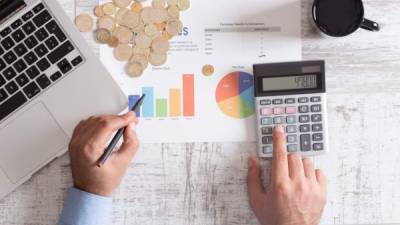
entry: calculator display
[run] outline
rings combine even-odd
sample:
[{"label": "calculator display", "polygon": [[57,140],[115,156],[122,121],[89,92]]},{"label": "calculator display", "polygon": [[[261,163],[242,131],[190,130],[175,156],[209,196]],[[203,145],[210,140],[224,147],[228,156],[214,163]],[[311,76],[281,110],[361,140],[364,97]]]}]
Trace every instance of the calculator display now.
[{"label": "calculator display", "polygon": [[266,77],[262,79],[262,90],[265,91],[289,90],[313,89],[318,87],[317,80],[317,75],[303,75],[299,76],[295,76],[273,77]]}]

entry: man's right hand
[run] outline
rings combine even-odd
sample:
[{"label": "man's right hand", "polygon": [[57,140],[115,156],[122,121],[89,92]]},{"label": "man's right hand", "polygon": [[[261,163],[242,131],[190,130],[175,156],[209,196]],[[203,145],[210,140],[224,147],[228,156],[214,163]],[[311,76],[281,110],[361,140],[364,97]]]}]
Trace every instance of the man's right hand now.
[{"label": "man's right hand", "polygon": [[326,178],[320,170],[315,170],[312,162],[309,158],[302,159],[299,154],[293,154],[287,155],[285,135],[282,127],[278,127],[274,129],[274,151],[273,155],[271,183],[267,190],[264,190],[260,176],[261,174],[259,161],[254,157],[249,158],[248,185],[248,191],[251,206],[256,216],[262,225],[316,225],[319,223],[323,209],[326,203]]}]

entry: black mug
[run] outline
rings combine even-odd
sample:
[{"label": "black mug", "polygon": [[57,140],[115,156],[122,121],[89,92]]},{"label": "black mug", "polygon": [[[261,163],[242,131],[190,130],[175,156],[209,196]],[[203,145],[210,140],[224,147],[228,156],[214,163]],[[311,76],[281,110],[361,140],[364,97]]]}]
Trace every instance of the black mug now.
[{"label": "black mug", "polygon": [[357,29],[362,28],[371,31],[379,31],[380,28],[378,23],[364,18],[364,8],[362,0],[314,0],[312,9],[312,13],[313,19],[318,28],[324,33],[330,36],[337,37],[341,37],[346,36],[356,31]]}]

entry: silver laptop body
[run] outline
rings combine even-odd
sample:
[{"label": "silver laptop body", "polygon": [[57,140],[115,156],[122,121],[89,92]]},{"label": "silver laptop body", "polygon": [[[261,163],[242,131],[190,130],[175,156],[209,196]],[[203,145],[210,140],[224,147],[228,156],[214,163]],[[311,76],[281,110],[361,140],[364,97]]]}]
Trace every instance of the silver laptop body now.
[{"label": "silver laptop body", "polygon": [[98,59],[94,54],[56,0],[0,0],[0,58],[5,66],[0,65],[0,197],[4,196],[26,181],[37,171],[55,158],[65,153],[74,128],[79,121],[92,115],[105,114],[119,114],[126,106],[126,98],[112,78]]}]

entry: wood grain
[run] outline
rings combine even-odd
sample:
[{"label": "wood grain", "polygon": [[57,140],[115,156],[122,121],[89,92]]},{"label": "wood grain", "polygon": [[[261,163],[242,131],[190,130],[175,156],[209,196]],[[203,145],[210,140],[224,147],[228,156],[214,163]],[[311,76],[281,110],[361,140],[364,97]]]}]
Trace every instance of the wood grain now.
[{"label": "wood grain", "polygon": [[[330,154],[314,159],[318,165],[324,169],[329,179],[328,203],[324,213],[322,224],[357,224],[400,223],[400,141],[398,137],[400,126],[400,43],[400,5],[398,0],[365,0],[366,17],[381,23],[382,31],[375,33],[361,30],[348,37],[336,39],[321,36],[316,30],[310,17],[312,0],[302,0],[302,13],[303,59],[325,59],[327,64],[328,103],[329,107]],[[247,157],[255,152],[255,143],[189,143],[185,144],[171,144],[143,145],[136,157],[123,183],[114,196],[113,224],[169,225],[182,224],[193,225],[258,224],[248,206],[246,188]],[[28,225],[41,224],[55,224],[61,209],[66,190],[72,184],[68,156],[65,155],[38,172],[33,178],[4,199],[0,199],[0,224],[24,224]],[[59,0],[71,18],[77,13],[91,11],[97,0]],[[265,183],[268,183],[270,161],[263,161]],[[86,39],[94,46],[91,35],[86,35]]]}]

